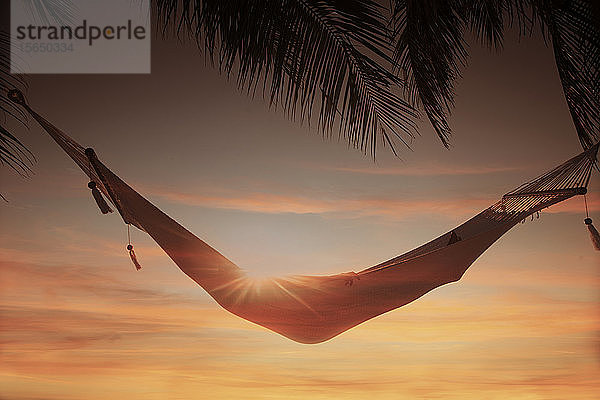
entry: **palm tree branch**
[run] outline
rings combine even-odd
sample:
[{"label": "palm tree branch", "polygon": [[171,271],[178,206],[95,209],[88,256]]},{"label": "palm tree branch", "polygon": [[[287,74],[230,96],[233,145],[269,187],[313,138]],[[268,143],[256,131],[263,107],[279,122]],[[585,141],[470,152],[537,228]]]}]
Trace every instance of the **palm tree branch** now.
[{"label": "palm tree branch", "polygon": [[4,127],[0,126],[0,163],[8,166],[17,172],[21,175],[25,176],[29,175],[32,171],[30,166],[32,165],[35,159],[32,153],[14,136],[7,130]]},{"label": "palm tree branch", "polygon": [[395,52],[394,56],[400,73],[406,82],[406,95],[412,104],[422,106],[440,139],[445,146],[449,145],[451,130],[447,121],[447,116],[454,104],[454,82],[460,75],[460,67],[464,65],[467,55],[466,44],[463,38],[465,23],[464,11],[460,1],[433,0],[424,2],[419,0],[394,0],[393,17]]},{"label": "palm tree branch", "polygon": [[35,157],[19,139],[10,132],[5,124],[10,119],[15,120],[24,125],[26,124],[26,118],[24,113],[11,102],[7,100],[7,91],[17,88],[23,91],[26,86],[25,82],[20,75],[15,75],[10,73],[10,43],[9,36],[6,32],[0,31],[0,141],[0,164],[8,166],[22,176],[27,176],[32,172],[31,167],[35,161]]},{"label": "palm tree branch", "polygon": [[583,147],[587,149],[596,144],[600,139],[600,30],[593,25],[591,12],[589,3],[582,1],[572,0],[559,9],[554,9],[550,14],[547,22],[552,41],[556,63],[566,100],[580,141]]},{"label": "palm tree branch", "polygon": [[505,15],[512,16],[511,10],[512,8],[510,0],[462,0],[460,13],[465,23],[477,37],[481,43],[489,48],[498,50],[502,48],[504,38],[505,22]]},{"label": "palm tree branch", "polygon": [[221,71],[229,75],[236,69],[239,86],[253,92],[262,82],[263,92],[268,94],[272,107],[281,106],[290,116],[310,123],[316,98],[321,100],[317,127],[326,135],[330,135],[334,127],[338,125],[340,134],[356,147],[374,152],[377,139],[412,137],[417,113],[411,105],[398,96],[401,83],[384,65],[391,63],[388,32],[382,7],[372,0],[329,1],[307,0],[269,0],[241,1],[191,0],[183,2],[172,0],[156,0],[156,9],[163,28],[169,25],[179,32],[185,27],[204,48],[211,61],[216,58]]},{"label": "palm tree branch", "polygon": [[600,8],[594,1],[584,0],[515,0],[517,12],[524,16],[521,21],[522,30],[531,30],[536,24],[540,25],[544,34],[551,42],[558,72],[567,104],[579,139],[583,148],[588,149],[600,140]]}]

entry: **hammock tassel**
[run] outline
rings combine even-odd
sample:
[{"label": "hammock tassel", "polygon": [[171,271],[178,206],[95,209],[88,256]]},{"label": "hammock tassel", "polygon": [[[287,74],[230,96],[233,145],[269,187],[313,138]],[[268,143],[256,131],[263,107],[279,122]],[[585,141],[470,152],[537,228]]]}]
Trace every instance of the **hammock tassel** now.
[{"label": "hammock tassel", "polygon": [[129,244],[127,247],[127,249],[129,252],[130,257],[136,269],[136,270],[140,270],[142,268],[139,262],[133,249],[133,245]]},{"label": "hammock tassel", "polygon": [[592,242],[595,249],[595,250],[600,251],[600,234],[593,224],[593,222],[591,218],[586,218],[585,221],[584,221],[589,231]]},{"label": "hammock tassel", "polygon": [[93,180],[88,183],[88,187],[91,189],[92,195],[102,213],[103,214],[107,214],[112,212],[112,210],[107,203],[98,189],[96,184]]}]

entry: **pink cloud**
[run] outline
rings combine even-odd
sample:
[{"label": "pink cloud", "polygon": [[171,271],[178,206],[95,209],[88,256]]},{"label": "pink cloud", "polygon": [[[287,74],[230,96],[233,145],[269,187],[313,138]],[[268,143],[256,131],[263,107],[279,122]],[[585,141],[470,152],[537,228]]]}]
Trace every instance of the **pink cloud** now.
[{"label": "pink cloud", "polygon": [[344,217],[366,217],[377,216],[398,219],[421,214],[442,214],[450,217],[463,216],[477,212],[492,204],[493,200],[482,199],[440,200],[401,200],[374,198],[354,198],[322,199],[293,195],[287,195],[267,193],[232,194],[221,196],[208,196],[164,191],[156,194],[173,202],[187,205],[272,214],[290,213],[299,214],[329,214]]},{"label": "pink cloud", "polygon": [[[417,215],[439,215],[450,218],[459,219],[473,215],[495,203],[499,199],[492,197],[443,198],[421,199],[398,199],[367,197],[328,198],[324,196],[306,196],[294,194],[264,193],[245,193],[232,191],[228,192],[224,191],[217,195],[202,195],[162,190],[152,190],[153,194],[164,198],[172,202],[186,205],[271,214],[291,213],[296,214],[324,214],[331,216],[344,218],[363,217],[382,217],[398,220]],[[582,199],[580,205],[575,198],[550,208],[546,211],[553,213],[581,213],[583,209]],[[588,205],[591,211],[600,210],[600,197],[594,196],[588,199]]]},{"label": "pink cloud", "polygon": [[445,176],[454,175],[458,176],[469,175],[481,175],[517,171],[523,169],[518,167],[509,167],[505,166],[491,167],[469,166],[460,166],[428,165],[426,166],[409,166],[398,168],[383,168],[379,167],[367,168],[335,167],[324,167],[321,169],[350,173],[368,175],[412,176]]},{"label": "pink cloud", "polygon": [[[564,202],[563,202],[556,205],[545,210],[550,213],[566,213],[583,214],[585,211],[585,206],[583,197],[579,196]],[[593,192],[587,195],[587,202],[589,211],[595,213],[600,211],[600,192]]]}]

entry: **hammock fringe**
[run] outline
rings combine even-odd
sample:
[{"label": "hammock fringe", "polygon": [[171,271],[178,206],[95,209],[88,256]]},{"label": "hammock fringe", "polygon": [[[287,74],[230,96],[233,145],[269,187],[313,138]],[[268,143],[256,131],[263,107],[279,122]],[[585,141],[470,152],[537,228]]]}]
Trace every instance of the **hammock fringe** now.
[{"label": "hammock fringe", "polygon": [[138,260],[132,246],[128,246],[129,254],[130,257],[136,269],[136,270],[140,270],[142,268],[141,265]]},{"label": "hammock fringe", "polygon": [[591,218],[586,218],[585,223],[589,231],[590,237],[595,250],[600,251],[600,234],[593,224],[593,222]]},{"label": "hammock fringe", "polygon": [[133,246],[131,243],[130,224],[127,224],[127,231],[128,243],[127,247],[126,247],[129,253],[129,255],[134,265],[138,271],[141,269],[141,266],[137,259]]}]

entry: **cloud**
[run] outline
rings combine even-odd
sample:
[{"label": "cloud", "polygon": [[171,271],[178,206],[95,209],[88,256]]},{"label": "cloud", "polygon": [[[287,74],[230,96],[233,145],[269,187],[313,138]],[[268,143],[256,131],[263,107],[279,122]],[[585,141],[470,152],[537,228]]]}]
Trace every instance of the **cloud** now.
[{"label": "cloud", "polygon": [[213,195],[203,195],[162,190],[152,190],[153,194],[175,203],[193,206],[270,214],[281,214],[285,213],[302,214],[321,214],[329,216],[345,218],[368,217],[382,217],[396,219],[403,219],[409,216],[439,214],[451,218],[474,214],[494,203],[494,199],[476,198],[452,199],[391,199],[371,197],[359,198],[326,198],[316,194],[310,197],[301,195],[270,193],[242,193],[231,191],[227,194]]},{"label": "cloud", "polygon": [[[545,212],[554,213],[564,213],[585,214],[585,207],[583,198],[581,196],[577,196],[577,197],[561,203],[555,205],[543,211]],[[592,192],[587,195],[587,202],[589,211],[594,213],[600,211],[600,192]]]},{"label": "cloud", "polygon": [[[71,303],[68,309],[79,311],[88,311],[97,307],[98,302],[109,301],[121,304],[120,308],[113,311],[118,314],[122,311],[127,312],[130,306],[137,307],[142,306],[167,306],[175,304],[181,307],[197,306],[199,302],[204,303],[202,296],[195,296],[168,291],[168,286],[164,289],[149,287],[135,275],[119,273],[124,268],[108,264],[100,268],[80,265],[49,265],[12,261],[0,261],[0,289],[4,305],[33,304],[47,300],[59,308],[64,306],[63,299],[71,297],[88,300]],[[150,275],[161,275],[153,270]],[[127,282],[134,278],[138,283]],[[202,293],[202,289],[198,286],[198,293]],[[182,277],[182,283],[188,281]],[[160,286],[165,286],[164,279]]]},{"label": "cloud", "polygon": [[[286,194],[262,192],[250,192],[222,191],[217,195],[187,193],[157,189],[152,191],[154,195],[164,198],[171,202],[191,206],[271,214],[291,213],[296,214],[321,214],[331,217],[346,218],[369,217],[379,217],[396,220],[422,215],[435,215],[455,219],[459,219],[474,215],[498,201],[498,198],[490,197],[442,198],[414,199],[396,199],[376,197],[327,197],[326,193],[309,196],[297,194]],[[562,203],[549,208],[544,212],[557,213],[580,213],[584,210],[583,205],[571,199]],[[590,211],[594,212],[600,210],[600,196],[594,195],[587,200]]]},{"label": "cloud", "polygon": [[366,168],[338,167],[321,167],[321,169],[347,173],[366,175],[412,176],[418,177],[427,176],[454,176],[477,175],[483,175],[500,173],[518,171],[524,169],[512,166],[510,167],[505,166],[493,167],[469,166],[427,165],[425,166],[408,166],[400,168],[384,168],[380,167]]}]

